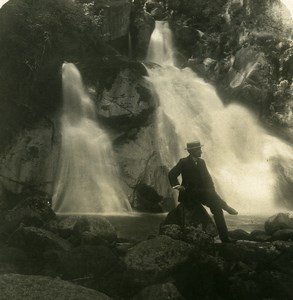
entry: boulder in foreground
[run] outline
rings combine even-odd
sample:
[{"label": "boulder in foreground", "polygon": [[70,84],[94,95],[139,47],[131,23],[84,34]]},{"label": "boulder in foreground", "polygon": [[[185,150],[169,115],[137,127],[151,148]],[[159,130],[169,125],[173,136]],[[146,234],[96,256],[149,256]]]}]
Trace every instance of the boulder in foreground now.
[{"label": "boulder in foreground", "polygon": [[86,288],[58,279],[53,279],[48,277],[40,276],[25,275],[13,274],[6,274],[0,276],[0,291],[1,299],[26,300],[46,299],[47,300],[60,300],[64,299],[77,300],[83,299],[84,300],[107,300],[111,299],[106,295],[97,291]]}]

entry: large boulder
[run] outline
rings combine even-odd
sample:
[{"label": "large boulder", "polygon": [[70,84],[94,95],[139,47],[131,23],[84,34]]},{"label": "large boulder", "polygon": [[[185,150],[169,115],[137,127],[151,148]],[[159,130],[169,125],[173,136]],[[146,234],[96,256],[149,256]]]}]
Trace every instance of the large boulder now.
[{"label": "large boulder", "polygon": [[197,204],[191,208],[186,208],[181,204],[180,204],[168,213],[163,223],[164,225],[175,224],[180,226],[193,227],[197,227],[199,226],[205,231],[212,236],[217,236],[217,230],[215,225],[209,214],[207,212],[205,208],[201,204]]},{"label": "large boulder", "polygon": [[272,262],[280,255],[280,251],[274,246],[269,242],[263,243],[257,242],[243,241],[239,242],[232,244],[226,244],[224,243],[216,245],[218,252],[221,257],[227,261],[231,262],[235,262],[239,261],[243,262],[247,264],[267,264]]},{"label": "large boulder", "polygon": [[196,226],[198,227],[190,226],[181,227],[175,224],[169,225],[164,225],[160,227],[160,234],[168,236],[176,240],[182,240],[193,245],[194,246],[194,250],[199,252],[203,251],[207,253],[214,253],[214,239],[213,236],[215,235],[210,232],[204,231],[201,225]]},{"label": "large boulder", "polygon": [[229,235],[232,239],[241,240],[250,240],[250,234],[244,230],[240,229],[236,229],[232,231],[229,231]]},{"label": "large boulder", "polygon": [[127,273],[132,282],[140,286],[144,286],[156,283],[162,280],[171,274],[181,265],[187,263],[194,248],[192,245],[179,240],[173,240],[172,238],[165,236],[158,236],[156,238],[141,242],[129,250],[125,257],[125,261],[127,269]]},{"label": "large boulder", "polygon": [[115,267],[119,262],[118,256],[116,254],[113,250],[107,247],[103,246],[94,246],[86,245],[73,248],[69,251],[59,250],[55,250],[47,251],[44,255],[46,261],[46,265],[45,269],[47,273],[57,276],[60,276],[64,279],[70,280],[89,277],[103,277],[107,272]]},{"label": "large boulder", "polygon": [[293,238],[293,229],[282,229],[275,231],[272,236],[272,240],[282,240],[286,241],[291,240],[292,242]]},{"label": "large boulder", "polygon": [[22,193],[17,194],[11,193],[6,192],[2,199],[2,208],[0,211],[1,215],[0,228],[0,237],[2,240],[6,240],[10,234],[14,232],[21,224],[27,226],[36,226],[40,227],[52,220],[56,219],[56,215],[51,208],[51,197],[47,193],[37,190],[32,187],[25,187]]},{"label": "large boulder", "polygon": [[6,274],[4,275],[0,275],[0,290],[2,299],[26,300],[49,299],[47,300],[63,299],[67,299],[78,300],[82,299],[87,300],[110,300],[111,298],[104,294],[100,292],[93,290],[80,286],[58,279],[54,279],[47,277],[41,276],[10,274]]},{"label": "large boulder", "polygon": [[268,218],[265,223],[265,230],[267,234],[271,235],[275,232],[282,229],[293,229],[293,218],[287,213],[278,213]]},{"label": "large boulder", "polygon": [[266,242],[271,240],[271,236],[267,234],[266,233],[265,231],[261,230],[253,230],[250,234],[249,239],[253,241],[262,242]]},{"label": "large boulder", "polygon": [[264,54],[259,51],[255,51],[253,47],[242,48],[236,52],[233,65],[227,74],[227,82],[229,85],[229,93],[241,97],[243,101],[250,101],[251,104],[260,105],[265,102],[268,96],[269,84],[270,84],[269,80],[272,73],[272,69],[270,64],[267,60]]},{"label": "large boulder", "polygon": [[[117,154],[117,158],[120,166],[124,181],[127,185],[133,191],[130,196],[132,204],[134,208],[141,206],[141,202],[149,202],[149,195],[156,195],[157,200],[161,195],[163,197],[161,206],[163,211],[167,211],[175,207],[174,192],[171,188],[168,178],[168,169],[162,160],[160,152],[160,141],[157,136],[158,130],[154,123],[148,126],[132,129],[117,139],[114,145],[114,149]],[[156,192],[149,193],[150,190],[147,186],[151,188]],[[142,210],[147,211],[146,206]],[[153,201],[157,202],[154,198]]]},{"label": "large boulder", "polygon": [[58,234],[65,239],[70,238],[75,240],[79,244],[82,242],[88,243],[86,241],[87,238],[94,242],[95,240],[97,245],[103,241],[114,242],[117,238],[117,234],[116,230],[112,224],[105,218],[101,216],[63,216],[56,221],[52,221],[46,225],[46,229]]},{"label": "large boulder", "polygon": [[25,227],[21,226],[20,228],[13,233],[10,237],[8,241],[8,245],[14,247],[19,248],[23,250],[31,257],[38,258],[42,258],[45,251],[52,250],[60,250],[69,251],[71,248],[71,244],[67,241],[52,233],[43,229],[34,227]]},{"label": "large boulder", "polygon": [[123,69],[116,77],[110,89],[106,88],[103,89],[98,97],[100,99],[98,103],[98,115],[104,119],[107,119],[108,123],[118,127],[126,123],[128,127],[131,122],[138,124],[145,120],[154,109],[155,105],[154,101],[150,92],[150,88],[148,83],[137,70],[131,69]]}]

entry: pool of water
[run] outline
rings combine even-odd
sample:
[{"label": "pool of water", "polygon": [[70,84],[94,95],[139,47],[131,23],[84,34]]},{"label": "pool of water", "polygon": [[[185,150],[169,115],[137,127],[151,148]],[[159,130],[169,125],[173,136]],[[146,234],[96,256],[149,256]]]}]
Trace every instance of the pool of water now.
[{"label": "pool of water", "polygon": [[[102,216],[108,219],[111,223],[116,229],[119,238],[128,239],[139,240],[143,240],[147,238],[152,235],[157,235],[158,233],[160,224],[163,222],[167,214],[168,213],[159,214],[141,213],[137,213],[133,213],[123,214],[82,214],[88,216]],[[236,215],[238,216],[225,215],[226,220],[227,224],[229,230],[240,229],[250,232],[257,229],[260,230],[264,230],[264,224],[269,216],[262,216],[256,215],[252,216],[246,215]],[[69,214],[72,215],[82,215],[80,214]]]}]

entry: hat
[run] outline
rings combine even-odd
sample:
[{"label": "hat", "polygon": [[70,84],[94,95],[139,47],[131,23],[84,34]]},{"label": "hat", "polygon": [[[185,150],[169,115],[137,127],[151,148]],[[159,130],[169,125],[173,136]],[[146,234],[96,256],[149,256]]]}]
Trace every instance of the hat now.
[{"label": "hat", "polygon": [[203,147],[203,145],[201,145],[200,141],[195,141],[187,143],[187,148],[186,146],[185,150],[189,150]]}]

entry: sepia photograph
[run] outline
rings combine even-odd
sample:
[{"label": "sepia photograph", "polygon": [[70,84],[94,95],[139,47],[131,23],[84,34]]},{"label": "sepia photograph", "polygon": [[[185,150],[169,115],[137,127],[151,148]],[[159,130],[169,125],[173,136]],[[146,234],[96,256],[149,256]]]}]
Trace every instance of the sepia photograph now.
[{"label": "sepia photograph", "polygon": [[291,300],[293,296],[293,0],[0,0],[0,300]]}]

